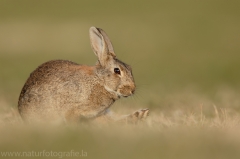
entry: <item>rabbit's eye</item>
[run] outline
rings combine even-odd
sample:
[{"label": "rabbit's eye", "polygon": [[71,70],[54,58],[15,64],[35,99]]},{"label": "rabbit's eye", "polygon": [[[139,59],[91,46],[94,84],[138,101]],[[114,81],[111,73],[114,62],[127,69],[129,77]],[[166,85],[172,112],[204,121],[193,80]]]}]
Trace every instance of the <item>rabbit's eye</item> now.
[{"label": "rabbit's eye", "polygon": [[114,68],[114,71],[115,73],[120,75],[121,73],[119,68]]}]

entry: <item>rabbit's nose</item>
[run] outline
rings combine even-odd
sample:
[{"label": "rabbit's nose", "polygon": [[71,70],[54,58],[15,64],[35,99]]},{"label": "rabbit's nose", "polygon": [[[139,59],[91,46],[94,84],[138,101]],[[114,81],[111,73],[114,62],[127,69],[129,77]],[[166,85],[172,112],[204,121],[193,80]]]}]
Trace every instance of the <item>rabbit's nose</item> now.
[{"label": "rabbit's nose", "polygon": [[132,89],[131,94],[134,94],[135,90],[133,90]]},{"label": "rabbit's nose", "polygon": [[133,89],[132,91],[131,89],[131,94],[134,94],[135,93],[135,89]]}]

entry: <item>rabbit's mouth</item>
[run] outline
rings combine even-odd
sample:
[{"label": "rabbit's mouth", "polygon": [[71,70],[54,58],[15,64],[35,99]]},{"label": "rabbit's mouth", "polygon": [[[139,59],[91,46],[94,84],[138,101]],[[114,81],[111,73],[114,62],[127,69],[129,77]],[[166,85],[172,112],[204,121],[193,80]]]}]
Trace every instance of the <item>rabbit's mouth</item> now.
[{"label": "rabbit's mouth", "polygon": [[133,94],[127,94],[129,95],[123,94],[122,94],[119,96],[126,98],[132,95]]},{"label": "rabbit's mouth", "polygon": [[126,95],[119,93],[117,93],[117,94],[119,98],[123,97],[126,98],[132,95]]}]

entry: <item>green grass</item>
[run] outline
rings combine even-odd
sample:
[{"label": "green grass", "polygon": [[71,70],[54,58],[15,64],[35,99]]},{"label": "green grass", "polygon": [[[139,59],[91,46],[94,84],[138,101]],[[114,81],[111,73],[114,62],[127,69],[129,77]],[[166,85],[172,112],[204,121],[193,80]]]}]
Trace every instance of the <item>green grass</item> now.
[{"label": "green grass", "polygon": [[[240,64],[240,38],[240,20],[239,1],[216,1],[212,0],[194,1],[187,0],[181,1],[153,1],[106,1],[50,0],[35,1],[23,0],[19,1],[9,0],[0,0],[0,138],[0,151],[49,151],[64,152],[85,150],[88,154],[88,158],[181,158],[187,159],[226,158],[239,158],[240,102],[240,76],[239,72]],[[46,61],[54,59],[66,59],[83,64],[93,65],[97,61],[89,43],[88,30],[91,25],[103,28],[108,34],[113,43],[117,56],[123,61],[132,65],[135,78],[138,88],[134,97],[120,100],[113,105],[112,109],[119,114],[126,114],[141,108],[149,108],[151,112],[148,120],[139,125],[95,125],[97,124],[70,126],[62,125],[58,126],[40,125],[26,125],[22,123],[17,111],[17,101],[22,87],[29,75],[37,66]]]}]

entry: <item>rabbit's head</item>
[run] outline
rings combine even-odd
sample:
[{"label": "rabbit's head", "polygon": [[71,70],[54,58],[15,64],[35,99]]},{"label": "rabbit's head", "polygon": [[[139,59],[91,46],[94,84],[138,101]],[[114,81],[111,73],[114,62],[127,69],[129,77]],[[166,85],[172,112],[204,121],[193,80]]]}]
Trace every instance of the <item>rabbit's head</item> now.
[{"label": "rabbit's head", "polygon": [[94,27],[91,27],[89,31],[90,33],[90,39],[92,48],[95,54],[98,58],[98,61],[96,65],[97,71],[96,71],[99,78],[103,80],[105,89],[109,92],[113,93],[119,97],[127,97],[133,94],[135,90],[135,85],[131,67],[123,62],[117,59],[113,49],[113,47],[107,35],[102,29]]}]

